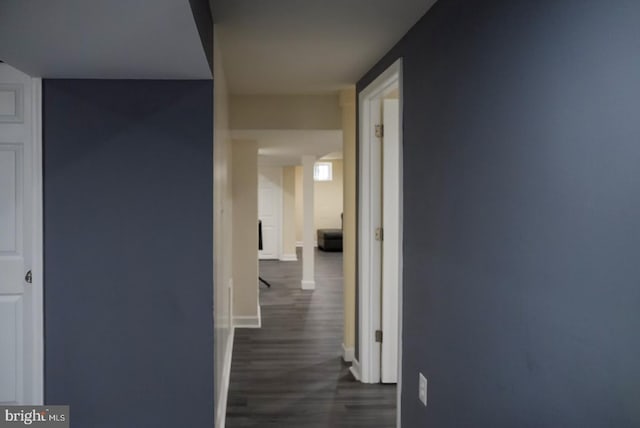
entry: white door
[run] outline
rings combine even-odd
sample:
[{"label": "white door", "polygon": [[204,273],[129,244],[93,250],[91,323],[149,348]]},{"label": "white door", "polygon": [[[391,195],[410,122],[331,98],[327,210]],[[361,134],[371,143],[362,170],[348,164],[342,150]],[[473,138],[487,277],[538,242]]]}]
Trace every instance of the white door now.
[{"label": "white door", "polygon": [[258,195],[258,214],[259,218],[262,222],[262,234],[263,248],[259,253],[259,259],[280,259],[281,235],[282,197],[282,167],[269,167],[259,166],[259,172]]},{"label": "white door", "polygon": [[384,99],[383,104],[383,122],[384,126],[382,166],[383,173],[382,210],[384,236],[382,243],[382,311],[381,322],[383,337],[381,354],[381,382],[386,383],[396,383],[398,378],[398,333],[400,268],[400,202],[400,179],[399,175],[400,157],[399,126],[400,116],[398,99]]},{"label": "white door", "polygon": [[33,213],[36,206],[32,164],[34,145],[32,92],[35,86],[31,78],[3,63],[0,66],[0,405],[21,404],[39,404],[42,399],[42,362],[39,354],[42,344],[42,319],[40,295],[26,279],[26,273],[32,269],[34,229]]}]

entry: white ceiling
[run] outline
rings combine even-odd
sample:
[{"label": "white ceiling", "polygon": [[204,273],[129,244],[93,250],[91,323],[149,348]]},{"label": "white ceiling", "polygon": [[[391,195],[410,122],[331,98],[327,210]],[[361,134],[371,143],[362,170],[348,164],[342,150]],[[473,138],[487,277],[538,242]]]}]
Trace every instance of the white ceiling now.
[{"label": "white ceiling", "polygon": [[0,0],[0,59],[32,76],[54,78],[76,78],[211,79],[211,73],[188,0]]},{"label": "white ceiling", "polygon": [[336,155],[342,151],[342,130],[232,130],[232,138],[239,140],[252,140],[258,142],[258,161],[260,165],[279,166],[301,165],[302,155],[312,155],[319,159],[330,154],[332,159],[340,158]]},{"label": "white ceiling", "polygon": [[239,94],[263,94],[268,93],[303,94],[335,91],[355,83],[369,69],[423,16],[436,0],[255,0],[213,0],[213,13],[216,30],[221,42],[226,77],[231,92]]}]

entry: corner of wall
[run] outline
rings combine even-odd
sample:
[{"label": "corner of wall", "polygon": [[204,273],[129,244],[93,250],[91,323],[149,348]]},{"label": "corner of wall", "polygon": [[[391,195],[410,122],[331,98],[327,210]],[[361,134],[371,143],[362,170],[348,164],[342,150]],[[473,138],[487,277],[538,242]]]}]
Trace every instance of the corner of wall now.
[{"label": "corner of wall", "polygon": [[232,219],[231,186],[231,146],[228,119],[228,95],[221,49],[214,25],[213,49],[214,85],[214,167],[213,175],[214,187],[214,268],[215,272],[214,285],[216,323],[214,331],[215,353],[215,396],[216,428],[224,428],[226,413],[227,397],[232,356],[234,331],[232,318],[234,283],[232,268],[232,232],[231,223]]}]

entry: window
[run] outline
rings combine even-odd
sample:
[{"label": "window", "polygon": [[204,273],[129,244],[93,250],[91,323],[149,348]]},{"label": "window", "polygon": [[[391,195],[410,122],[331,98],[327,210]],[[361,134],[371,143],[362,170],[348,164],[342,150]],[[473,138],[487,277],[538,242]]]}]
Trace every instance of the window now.
[{"label": "window", "polygon": [[314,166],[314,181],[332,181],[332,162],[317,162]]}]

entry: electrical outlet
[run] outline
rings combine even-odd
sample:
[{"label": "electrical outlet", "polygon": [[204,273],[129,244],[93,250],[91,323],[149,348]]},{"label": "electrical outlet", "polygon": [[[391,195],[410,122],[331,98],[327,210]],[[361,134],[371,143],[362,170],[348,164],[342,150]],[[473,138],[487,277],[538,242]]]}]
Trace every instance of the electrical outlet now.
[{"label": "electrical outlet", "polygon": [[423,374],[419,372],[419,399],[423,404],[426,408],[427,404],[427,380]]}]

